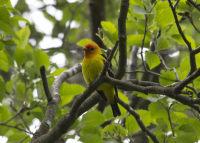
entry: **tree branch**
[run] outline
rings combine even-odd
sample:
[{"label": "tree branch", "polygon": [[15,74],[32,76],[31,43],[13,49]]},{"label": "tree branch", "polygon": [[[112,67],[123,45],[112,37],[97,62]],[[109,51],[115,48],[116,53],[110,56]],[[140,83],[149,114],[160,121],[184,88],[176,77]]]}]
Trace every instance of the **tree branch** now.
[{"label": "tree branch", "polygon": [[148,128],[147,129],[141,119],[140,115],[131,108],[128,104],[124,102],[119,98],[117,98],[117,102],[127,110],[130,114],[134,116],[136,120],[142,131],[146,134],[152,139],[154,143],[159,143],[159,142],[155,135],[151,132],[150,132]]},{"label": "tree branch", "polygon": [[188,76],[192,74],[197,68],[196,63],[195,56],[191,56],[192,49],[191,44],[187,39],[184,34],[181,28],[177,17],[176,12],[172,4],[171,0],[168,0],[170,6],[174,16],[175,22],[179,32],[187,46],[190,53],[190,66],[191,68],[189,73]]},{"label": "tree branch", "polygon": [[48,103],[52,100],[52,96],[49,89],[47,80],[46,75],[45,67],[43,66],[41,66],[40,69],[40,73],[42,81],[45,94],[48,101]]},{"label": "tree branch", "polygon": [[[49,143],[54,142],[62,136],[62,134],[66,133],[70,126],[74,123],[78,116],[77,115],[78,110],[81,105],[88,97],[91,94],[97,89],[100,84],[102,84],[102,77],[106,71],[116,49],[118,44],[117,40],[116,43],[108,58],[108,59],[104,64],[104,66],[101,73],[80,96],[78,96],[71,109],[70,112],[64,115],[55,126],[48,134],[46,134],[49,129],[52,122],[54,118],[56,109],[60,100],[59,90],[62,83],[68,78],[76,74],[81,71],[81,65],[79,64],[69,70],[66,71],[62,73],[55,80],[52,86],[53,100],[49,103],[53,102],[55,103],[49,104],[48,104],[46,113],[41,125],[37,132],[33,135],[35,139],[32,138],[32,143]],[[51,104],[53,107],[50,108]],[[42,129],[45,128],[47,129]]]},{"label": "tree branch", "polygon": [[174,89],[174,92],[175,94],[180,93],[181,90],[183,90],[183,88],[194,80],[199,76],[200,76],[200,68],[197,70],[191,75],[187,77],[182,81],[177,84]]},{"label": "tree branch", "polygon": [[171,87],[153,86],[142,86],[133,84],[130,82],[117,80],[107,76],[103,76],[102,79],[105,82],[109,84],[111,84],[117,86],[117,88],[129,91],[137,91],[143,93],[147,95],[148,93],[157,94],[165,95],[171,98],[175,99],[183,104],[187,105],[196,110],[200,113],[200,107],[196,105],[192,105],[195,104],[200,104],[200,99],[198,98],[193,98],[186,96],[179,95],[179,93],[182,94],[182,93],[184,94],[188,93],[184,91],[179,91],[179,92],[175,94],[175,88],[177,87]]},{"label": "tree branch", "polygon": [[198,11],[200,11],[200,7],[192,0],[186,0],[193,5]]},{"label": "tree branch", "polygon": [[121,79],[124,75],[126,70],[127,60],[127,43],[126,26],[126,20],[129,7],[129,0],[122,0],[121,3],[119,16],[118,21],[118,31],[119,47],[119,65],[116,75],[115,73],[115,77],[118,79]]},{"label": "tree branch", "polygon": [[31,138],[31,142],[37,142],[37,139],[48,132],[51,126],[53,119],[54,119],[57,107],[61,99],[60,100],[59,90],[62,83],[68,78],[69,78],[82,71],[82,67],[81,64],[76,64],[76,65],[68,70],[61,73],[54,81],[51,87],[52,88],[51,93],[52,91],[52,100],[48,103],[46,112],[43,120],[41,124],[39,129],[34,134],[32,140]]}]

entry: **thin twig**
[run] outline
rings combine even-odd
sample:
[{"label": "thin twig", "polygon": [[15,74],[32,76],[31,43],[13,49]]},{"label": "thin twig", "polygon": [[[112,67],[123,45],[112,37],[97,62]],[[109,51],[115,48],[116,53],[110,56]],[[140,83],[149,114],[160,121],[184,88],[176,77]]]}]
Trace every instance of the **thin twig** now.
[{"label": "thin twig", "polygon": [[165,68],[167,70],[172,71],[173,70],[176,77],[176,80],[179,81],[178,75],[174,67],[172,68],[168,68],[166,64],[165,63],[165,62],[162,57],[159,53],[157,47],[156,39],[155,41],[153,37],[152,38],[152,42],[154,43],[155,51],[159,58],[162,64]]},{"label": "thin twig", "polygon": [[198,4],[197,4],[192,0],[186,0],[193,5],[196,9],[200,11],[200,8]]},{"label": "thin twig", "polygon": [[200,33],[200,32],[194,24],[192,17],[191,15],[191,17],[187,16],[190,22],[193,26],[195,30],[199,33]]},{"label": "thin twig", "polygon": [[151,133],[147,127],[146,129],[146,127],[142,121],[140,115],[131,108],[128,104],[124,102],[119,98],[117,98],[117,102],[127,110],[130,114],[134,116],[136,120],[142,131],[150,137],[154,143],[159,143],[158,139],[156,138],[156,134],[155,136],[152,132]]},{"label": "thin twig", "polygon": [[147,32],[147,24],[148,18],[146,14],[145,17],[145,26],[144,35],[142,40],[141,51],[141,57],[143,65],[145,71],[147,71],[147,69],[143,56],[143,50],[145,39]]},{"label": "thin twig", "polygon": [[170,115],[170,110],[173,105],[172,103],[169,108],[166,108],[168,115],[168,117],[170,124],[171,127],[173,138],[175,134],[174,133],[174,127],[173,127]]},{"label": "thin twig", "polygon": [[19,125],[19,124],[15,126],[6,124],[0,124],[0,125],[13,128],[17,129],[17,130],[25,132],[29,134],[34,134],[32,133],[18,127]]},{"label": "thin twig", "polygon": [[67,27],[64,31],[63,34],[64,32],[64,38],[63,36],[62,42],[63,42],[61,47],[64,47],[65,45],[65,40],[68,32],[69,32],[71,25],[72,22],[75,16],[75,14],[80,5],[85,1],[82,2],[77,4],[73,10],[71,10],[71,15],[68,26]]},{"label": "thin twig", "polygon": [[175,4],[174,5],[174,9],[176,9],[176,7],[177,7],[180,0],[177,0]]},{"label": "thin twig", "polygon": [[[182,38],[186,44],[191,55],[192,49],[191,44],[187,39],[184,34],[181,28],[177,17],[176,12],[172,4],[171,0],[168,0],[170,6],[173,14],[174,16],[175,22],[179,32],[182,37]],[[191,68],[189,73],[188,76],[192,74],[197,68],[196,63],[195,56],[191,56],[190,54],[190,66]]]},{"label": "thin twig", "polygon": [[30,137],[31,136],[27,136],[25,137],[20,141],[19,142],[19,143],[23,143],[26,139]]}]

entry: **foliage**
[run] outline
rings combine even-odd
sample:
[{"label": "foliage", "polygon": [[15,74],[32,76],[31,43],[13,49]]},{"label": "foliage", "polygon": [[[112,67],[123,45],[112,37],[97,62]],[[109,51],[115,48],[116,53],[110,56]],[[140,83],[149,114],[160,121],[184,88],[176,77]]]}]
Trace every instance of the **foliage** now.
[{"label": "foliage", "polygon": [[[0,136],[4,136],[8,138],[8,143],[17,142],[29,142],[33,133],[30,127],[37,118],[41,123],[45,114],[47,102],[40,76],[39,68],[44,65],[47,70],[48,85],[51,86],[56,76],[71,67],[74,63],[81,62],[81,59],[73,54],[72,50],[79,51],[79,49],[70,49],[71,45],[82,46],[92,41],[84,32],[89,29],[87,17],[82,18],[79,13],[86,15],[86,1],[80,5],[74,15],[71,10],[79,4],[79,2],[69,3],[64,7],[62,4],[65,0],[57,0],[57,4],[54,8],[63,12],[62,20],[59,21],[45,10],[42,11],[45,17],[54,24],[51,36],[55,38],[60,33],[67,35],[65,39],[61,39],[67,48],[58,47],[56,50],[52,47],[47,50],[40,49],[39,44],[45,34],[37,30],[35,24],[22,17],[21,12],[25,13],[28,6],[25,1],[19,1],[15,8],[12,7],[10,0],[0,1],[0,94]],[[146,28],[148,30],[144,42],[144,48],[149,49],[145,53],[145,59],[150,70],[157,68],[161,63],[158,55],[151,48],[153,43],[152,39],[156,40],[156,46],[159,53],[165,50],[173,50],[178,51],[178,55],[169,57],[169,53],[164,60],[167,67],[175,67],[180,80],[185,79],[190,69],[189,53],[184,51],[187,46],[181,36],[174,21],[174,17],[168,2],[160,0],[152,4],[149,0],[130,0],[130,4],[126,24],[128,52],[132,50],[133,46],[141,47]],[[137,109],[136,112],[140,115],[141,119],[146,127],[154,126],[152,132],[160,142],[179,143],[192,143],[200,141],[200,126],[199,115],[194,109],[164,95],[154,94],[146,95],[142,93],[134,91],[133,94],[150,102],[148,109]],[[120,105],[122,116],[115,119],[114,120],[111,109],[108,105],[102,113],[93,108],[88,111],[82,116],[78,118],[68,132],[74,131],[73,135],[64,134],[61,138],[66,139],[73,138],[78,134],[80,137],[80,141],[85,143],[92,142],[105,143],[111,140],[114,142],[122,142],[126,140],[132,141],[132,135],[141,130],[135,118],[131,115]],[[84,84],[77,80],[80,83],[72,84],[68,81],[64,82],[60,89],[61,102],[60,102],[52,125],[52,129],[63,115],[70,111],[71,105],[78,95],[82,93],[85,89]],[[108,21],[101,21],[102,28],[100,32],[103,36],[102,40],[108,48],[112,48],[115,42],[118,38],[117,15],[108,12]],[[182,29],[186,37],[191,44],[192,50],[200,46],[200,34],[194,28],[188,19],[181,21],[182,16],[178,15]],[[179,5],[176,10],[177,13],[189,12],[190,17],[193,17],[193,23],[200,29],[199,18],[200,12],[190,4],[184,0],[180,0]],[[176,77],[173,71],[166,70],[162,70],[159,79],[160,85],[165,86],[175,83]],[[67,60],[65,67],[60,68],[49,59],[57,52],[64,53]],[[69,28],[68,32],[64,33],[62,31],[66,28],[65,23],[69,21],[73,14],[73,20],[80,24],[77,28]],[[119,8],[119,2],[116,0],[105,4],[109,6],[113,5],[115,14]],[[123,91],[119,91],[119,96],[124,102],[129,103],[131,98],[127,98]],[[199,82],[199,78],[196,78],[191,85],[200,93]],[[196,54],[197,69],[200,67],[199,61],[200,54]],[[21,27],[19,26],[19,21],[25,21],[27,26]],[[117,70],[117,63],[113,59],[113,67]],[[30,41],[33,38],[37,45],[32,45]],[[141,79],[141,73],[137,73],[137,79]],[[101,126],[105,122],[111,123],[106,126]],[[158,30],[161,30],[161,35],[157,37]],[[146,17],[143,15],[147,15],[147,27],[145,27]],[[117,62],[119,60],[119,51],[116,57]],[[191,89],[184,88],[185,91],[191,91]],[[153,142],[149,136],[149,143]],[[129,54],[127,60],[131,60]],[[138,66],[138,70],[143,69]],[[197,98],[196,93],[193,98]]]}]

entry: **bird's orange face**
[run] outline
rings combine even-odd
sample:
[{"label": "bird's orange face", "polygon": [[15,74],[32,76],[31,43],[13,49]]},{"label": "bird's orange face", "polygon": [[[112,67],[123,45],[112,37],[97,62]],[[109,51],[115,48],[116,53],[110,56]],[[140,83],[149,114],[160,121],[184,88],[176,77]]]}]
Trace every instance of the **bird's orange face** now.
[{"label": "bird's orange face", "polygon": [[101,54],[101,51],[97,44],[93,43],[88,43],[90,44],[85,45],[85,47],[83,47],[85,57],[92,57],[96,55]]}]

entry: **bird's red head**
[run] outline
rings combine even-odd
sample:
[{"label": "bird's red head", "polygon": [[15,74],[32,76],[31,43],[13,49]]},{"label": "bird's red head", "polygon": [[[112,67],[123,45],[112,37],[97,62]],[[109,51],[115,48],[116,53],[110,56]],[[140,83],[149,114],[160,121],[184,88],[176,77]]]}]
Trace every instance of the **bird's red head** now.
[{"label": "bird's red head", "polygon": [[86,57],[93,57],[93,56],[101,54],[101,51],[97,44],[93,43],[88,43],[87,46],[86,44],[84,48],[83,48],[85,56]]}]

